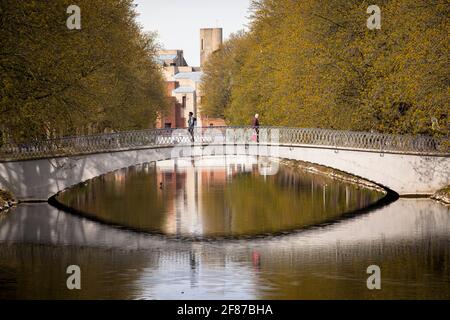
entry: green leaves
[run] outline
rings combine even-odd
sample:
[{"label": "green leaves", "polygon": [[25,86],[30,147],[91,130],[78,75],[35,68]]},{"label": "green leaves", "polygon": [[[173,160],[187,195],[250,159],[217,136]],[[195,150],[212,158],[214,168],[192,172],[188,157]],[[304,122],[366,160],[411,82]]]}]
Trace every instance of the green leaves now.
[{"label": "green leaves", "polygon": [[146,128],[153,125],[157,112],[166,107],[165,87],[159,67],[154,62],[156,47],[154,36],[142,33],[134,20],[135,14],[132,0],[81,0],[76,3],[81,9],[82,30],[69,30],[66,25],[68,1],[49,2],[45,1],[20,1],[6,0],[1,2],[0,37],[0,129],[9,139],[17,142],[63,135],[94,133],[106,130],[121,130]]}]

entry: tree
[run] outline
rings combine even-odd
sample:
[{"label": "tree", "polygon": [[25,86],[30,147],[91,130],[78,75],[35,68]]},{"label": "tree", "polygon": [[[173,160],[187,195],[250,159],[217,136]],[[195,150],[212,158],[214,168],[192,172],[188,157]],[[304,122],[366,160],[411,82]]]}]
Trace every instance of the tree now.
[{"label": "tree", "polygon": [[[237,64],[221,58],[211,59],[205,71],[205,79],[226,79],[226,81],[204,81],[205,100],[210,102],[209,109],[219,108],[230,124],[247,124],[252,115],[257,112],[261,114],[261,122],[267,125],[275,125],[330,128],[352,130],[372,130],[391,133],[422,133],[448,137],[449,91],[448,31],[450,6],[448,2],[435,0],[419,0],[413,4],[406,0],[380,0],[377,4],[381,7],[382,25],[381,30],[369,30],[366,25],[368,1],[331,0],[326,2],[317,0],[255,0],[252,4],[252,15],[249,31],[240,37],[245,40],[245,45],[235,46],[224,43],[232,51],[225,56],[239,57]],[[221,96],[220,104],[216,102],[215,96]],[[219,92],[225,87],[226,96]]]},{"label": "tree", "polygon": [[49,2],[45,1],[21,1],[5,0],[0,3],[0,43],[0,118],[2,135],[15,142],[74,134],[102,132],[106,129],[119,130],[146,128],[154,123],[157,111],[165,108],[166,104],[163,78],[154,58],[156,53],[155,37],[141,32],[135,21],[133,0],[101,0],[95,1],[81,0],[76,3],[81,9],[81,30],[69,30],[66,25],[68,1]]},{"label": "tree", "polygon": [[239,72],[242,61],[245,43],[247,42],[243,30],[231,35],[227,42],[222,45],[219,50],[212,53],[205,64],[204,69],[205,75],[202,80],[201,89],[205,97],[202,103],[202,113],[209,116],[216,117],[225,117],[225,109],[229,106],[231,98],[231,90],[233,83],[233,79]]}]

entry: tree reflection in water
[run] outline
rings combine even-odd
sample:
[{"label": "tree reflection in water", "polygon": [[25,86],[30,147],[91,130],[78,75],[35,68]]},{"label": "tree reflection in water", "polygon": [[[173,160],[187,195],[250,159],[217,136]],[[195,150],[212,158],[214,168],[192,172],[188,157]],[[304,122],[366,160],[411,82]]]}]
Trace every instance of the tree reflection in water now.
[{"label": "tree reflection in water", "polygon": [[[319,228],[282,236],[243,240],[195,242],[168,240],[163,237],[136,233],[111,227],[62,212],[46,204],[21,205],[0,218],[0,298],[8,298],[200,298],[204,299],[273,298],[301,299],[318,298],[429,298],[448,299],[450,292],[449,262],[450,218],[448,208],[429,200],[421,199],[400,199],[387,206],[364,215]],[[65,287],[65,268],[71,264],[78,264],[82,269],[82,291],[68,291]],[[365,285],[366,269],[369,264],[379,264],[382,271],[382,291],[368,291]],[[20,225],[33,220],[37,232],[31,233]]]},{"label": "tree reflection in water", "polygon": [[239,236],[271,233],[295,229],[320,223],[340,217],[344,213],[363,208],[375,202],[385,195],[380,192],[361,188],[352,184],[339,182],[323,175],[300,172],[287,166],[282,166],[276,175],[264,176],[259,174],[256,157],[213,157],[195,160],[185,159],[174,161],[164,161],[151,165],[145,165],[120,170],[94,179],[59,194],[56,199],[66,206],[104,221],[143,231],[185,236]]},{"label": "tree reflection in water", "polygon": [[[182,299],[309,299],[313,298],[332,299],[414,299],[419,298],[450,299],[450,215],[449,208],[427,199],[399,199],[394,202],[375,210],[330,224],[284,235],[240,240],[192,241],[170,239],[164,236],[133,232],[99,223],[60,211],[46,204],[24,204],[0,216],[0,298],[38,298],[65,299],[69,298]],[[323,186],[316,180],[313,187],[305,179],[292,176],[288,171],[276,177],[279,190],[314,190],[314,198],[323,199]],[[65,286],[67,265],[78,264],[82,271],[82,290],[68,291]],[[382,277],[382,290],[368,290],[366,286],[366,268],[372,264],[380,265]],[[223,177],[209,171],[202,177],[203,189],[214,194],[215,183]],[[244,188],[254,173],[247,172],[239,175],[231,175],[234,180],[242,179],[237,186]],[[326,202],[337,199],[344,203],[349,196],[343,187],[341,197],[326,193]],[[139,181],[145,186],[149,179],[153,188],[159,181],[146,178]],[[263,187],[259,190],[261,199],[272,191]],[[246,208],[247,204],[242,200],[236,202],[237,208]],[[204,225],[214,225],[215,219],[201,221]],[[164,182],[164,189],[173,184],[167,178]],[[174,209],[181,202],[172,198]],[[184,182],[173,187],[183,190]],[[191,195],[183,193],[181,199],[186,199]],[[234,219],[229,226],[240,225]],[[162,196],[155,193],[149,200]],[[197,206],[209,207],[198,201]],[[233,195],[234,189],[225,192]],[[192,179],[186,175],[183,179]]]}]

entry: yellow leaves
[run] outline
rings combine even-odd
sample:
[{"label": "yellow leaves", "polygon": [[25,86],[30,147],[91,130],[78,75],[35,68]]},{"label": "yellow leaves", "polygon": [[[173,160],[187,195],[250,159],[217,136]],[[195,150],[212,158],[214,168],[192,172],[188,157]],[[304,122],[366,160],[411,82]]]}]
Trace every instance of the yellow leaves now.
[{"label": "yellow leaves", "polygon": [[[316,0],[294,1],[287,0],[271,1],[259,0],[250,31],[246,37],[246,46],[233,48],[234,54],[240,56],[239,65],[231,63],[212,64],[206,74],[219,69],[223,74],[232,67],[230,85],[225,89],[232,93],[221,106],[231,124],[245,124],[254,112],[261,113],[261,124],[326,127],[362,130],[375,130],[389,132],[436,134],[431,127],[431,117],[436,117],[448,135],[449,93],[449,67],[448,50],[450,45],[448,38],[450,3],[430,4],[424,0],[414,2],[403,0],[382,1],[378,4],[382,10],[382,29],[375,32],[368,30],[365,24],[367,3],[357,3],[341,0],[320,1]],[[220,86],[208,88],[213,92],[222,90]]]}]

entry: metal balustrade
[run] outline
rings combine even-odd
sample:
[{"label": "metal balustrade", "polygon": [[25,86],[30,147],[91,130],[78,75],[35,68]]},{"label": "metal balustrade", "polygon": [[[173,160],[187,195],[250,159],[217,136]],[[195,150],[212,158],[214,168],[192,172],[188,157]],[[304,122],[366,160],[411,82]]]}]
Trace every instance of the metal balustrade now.
[{"label": "metal balustrade", "polygon": [[30,159],[75,155],[155,147],[167,147],[185,145],[225,144],[235,144],[286,145],[291,146],[304,145],[342,149],[359,149],[383,152],[425,154],[449,155],[448,139],[438,139],[427,136],[397,135],[363,132],[357,132],[309,128],[259,127],[259,142],[254,142],[251,138],[254,131],[251,127],[240,127],[211,127],[195,128],[192,142],[192,137],[187,129],[154,129],[82,136],[66,137],[32,142],[24,144],[5,144],[0,147],[0,161]]}]

